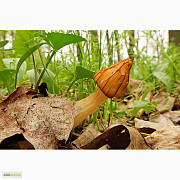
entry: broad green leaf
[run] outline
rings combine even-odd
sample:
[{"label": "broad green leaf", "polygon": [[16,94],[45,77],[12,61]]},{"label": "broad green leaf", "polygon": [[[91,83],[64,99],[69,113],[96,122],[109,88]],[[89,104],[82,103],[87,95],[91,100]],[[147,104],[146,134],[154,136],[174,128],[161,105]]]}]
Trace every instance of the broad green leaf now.
[{"label": "broad green leaf", "polygon": [[166,86],[169,91],[173,91],[172,90],[174,83],[174,82],[171,77],[164,72],[153,72],[153,75],[159,79],[162,83],[166,85]]},{"label": "broad green leaf", "polygon": [[92,71],[80,66],[77,66],[76,68],[75,77],[76,75],[76,80],[78,80],[84,78],[88,78],[92,79],[95,73],[95,72]]},{"label": "broad green leaf", "polygon": [[7,91],[7,88],[2,88],[4,89],[0,89],[0,94],[5,95],[6,95]]},{"label": "broad green leaf", "polygon": [[88,78],[92,79],[94,74],[96,73],[92,71],[80,66],[77,66],[76,69],[75,75],[75,79],[72,81],[67,90],[67,92],[71,89],[72,85],[78,80],[84,78]]},{"label": "broad green leaf", "polygon": [[156,110],[154,109],[156,108],[151,105],[151,104],[147,104],[147,105],[143,107],[144,111],[148,114],[152,111]]},{"label": "broad green leaf", "polygon": [[0,48],[5,46],[9,41],[7,40],[3,40],[5,41],[0,41]]},{"label": "broad green leaf", "polygon": [[29,48],[35,45],[35,41],[34,37],[39,36],[40,36],[41,32],[42,31],[36,30],[17,30],[16,32],[17,36],[13,42],[13,49],[18,53],[23,55]]},{"label": "broad green leaf", "polygon": [[151,104],[157,107],[157,103],[158,102],[155,101],[151,102]]},{"label": "broad green leaf", "polygon": [[[34,69],[32,69],[27,71],[26,72],[26,73],[28,77],[33,85],[34,87],[35,85],[35,74]],[[37,73],[37,77],[39,78],[39,73]],[[42,79],[40,83],[41,84],[42,83]]]},{"label": "broad green leaf", "polygon": [[4,82],[8,82],[11,77],[15,74],[15,70],[7,69],[9,70],[6,70],[0,71],[0,81]]},{"label": "broad green leaf", "polygon": [[40,47],[44,44],[46,43],[41,43],[38,45],[36,45],[29,49],[20,59],[17,65],[16,70],[15,84],[15,88],[16,88],[17,78],[18,73],[21,66],[24,61],[34,52]]},{"label": "broad green leaf", "polygon": [[15,73],[16,71],[11,69],[7,69],[7,70],[0,71],[0,81],[5,85],[8,90],[9,94],[10,93],[14,90],[14,86],[13,81],[14,83]]},{"label": "broad green leaf", "polygon": [[[3,59],[3,63],[4,63],[6,68],[9,69],[11,69],[16,70],[17,64],[19,60],[19,58],[5,58]],[[18,76],[17,77],[20,83],[22,83],[22,80],[26,70],[27,66],[26,62],[23,62],[19,70]]]},{"label": "broad green leaf", "polygon": [[[49,75],[48,74],[45,72],[42,78],[41,82],[45,82],[47,84],[48,88],[48,92],[53,93],[54,84],[52,80],[50,79],[52,78],[52,79],[55,79],[55,75],[51,70],[47,69],[46,70],[48,71]],[[50,75],[52,77],[51,78],[48,76]]]},{"label": "broad green leaf", "polygon": [[80,36],[75,35],[71,34],[67,34],[54,32],[50,32],[52,33],[48,33],[46,38],[43,39],[48,43],[46,44],[48,44],[53,47],[54,51],[58,51],[61,48],[72,43],[78,43],[76,42],[86,41],[86,39]]},{"label": "broad green leaf", "polygon": [[[47,84],[48,88],[48,92],[53,93],[53,90],[54,84],[49,76],[50,75],[54,80],[55,76],[55,75],[51,70],[47,69],[46,70],[48,71],[49,75],[45,72],[41,80],[39,85],[43,82],[45,82]],[[35,76],[34,69],[30,69],[32,70],[28,70],[26,73],[32,84],[35,86]],[[39,72],[37,76],[38,76],[39,79]]]},{"label": "broad green leaf", "polygon": [[139,101],[134,103],[133,107],[133,111],[132,116],[135,116],[139,111],[141,109],[146,106],[149,102],[145,100],[141,101]]},{"label": "broad green leaf", "polygon": [[3,63],[3,59],[0,55],[0,71],[3,71],[5,68],[4,61]]},{"label": "broad green leaf", "polygon": [[121,111],[119,112],[114,112],[114,116],[117,117],[121,118],[124,117],[125,117],[126,113],[125,111]]}]

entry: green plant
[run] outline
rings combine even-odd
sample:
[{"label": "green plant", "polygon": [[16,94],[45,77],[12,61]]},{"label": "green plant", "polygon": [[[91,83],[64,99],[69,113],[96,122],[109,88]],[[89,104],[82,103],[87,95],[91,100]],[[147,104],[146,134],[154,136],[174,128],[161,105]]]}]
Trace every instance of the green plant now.
[{"label": "green plant", "polygon": [[[30,78],[32,83],[34,84],[36,91],[38,88],[38,86],[42,79],[45,72],[46,72],[51,79],[53,79],[50,75],[50,71],[51,73],[50,69],[49,72],[47,68],[52,59],[56,53],[58,51],[63,47],[72,43],[76,43],[81,41],[85,41],[87,39],[85,39],[80,36],[75,35],[71,34],[67,34],[59,33],[51,32],[53,33],[41,34],[42,39],[41,37],[40,41],[42,40],[46,41],[41,43],[37,41],[36,45],[33,46],[29,49],[23,55],[20,59],[17,65],[16,72],[15,83],[15,87],[16,89],[17,80],[17,76],[20,68],[23,62],[31,55],[32,55],[33,59],[34,71],[34,78]],[[47,57],[46,62],[45,64],[42,59],[41,57],[41,62],[43,66],[43,70],[40,71],[40,75],[38,77],[38,74],[35,60],[33,54],[37,49],[38,51],[40,47],[45,44],[50,45],[48,46],[52,47],[52,51],[50,51]],[[31,70],[28,74],[32,76],[32,71]],[[40,58],[41,56],[40,52],[39,50]]]},{"label": "green plant", "polygon": [[151,102],[150,102],[146,100],[140,100],[142,101],[138,101],[133,104],[133,108],[132,117],[135,117],[138,113],[140,109],[143,109],[148,115],[152,110],[153,112],[156,108],[157,104],[155,101]]}]

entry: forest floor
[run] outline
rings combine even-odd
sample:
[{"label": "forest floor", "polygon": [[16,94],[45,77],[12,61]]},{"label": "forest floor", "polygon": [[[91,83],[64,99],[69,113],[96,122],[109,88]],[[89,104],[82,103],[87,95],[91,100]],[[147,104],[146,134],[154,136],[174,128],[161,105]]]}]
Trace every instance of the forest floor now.
[{"label": "forest floor", "polygon": [[[69,137],[67,141],[63,140],[57,140],[57,147],[51,149],[167,149],[180,149],[180,99],[179,94],[174,95],[167,92],[162,88],[155,93],[149,91],[144,99],[150,102],[156,101],[157,105],[154,111],[147,113],[145,108],[139,110],[135,117],[129,119],[133,112],[134,98],[126,98],[121,102],[121,107],[116,110],[112,119],[109,119],[108,125],[104,126],[101,119],[97,119],[97,121],[101,130],[99,132],[97,129],[92,123],[88,124],[86,123],[81,128],[77,128],[72,131],[68,129]],[[21,131],[14,127],[12,120],[13,114],[6,116],[6,120],[0,117],[0,128],[2,129],[0,149],[40,149],[33,145],[34,140],[38,141],[39,134],[36,131],[36,137],[29,138],[24,132],[25,131],[22,127]],[[131,92],[136,99],[136,102],[141,101],[142,97],[142,92],[146,85],[140,81],[136,80],[130,80],[130,88]],[[21,97],[18,93],[18,96],[12,100],[12,97],[9,97],[9,104]],[[44,142],[47,140],[47,132],[45,135],[44,131],[38,130],[44,133],[42,138]],[[1,112],[3,116],[8,110],[5,108],[1,108]],[[9,132],[7,134],[3,133],[6,125]],[[16,124],[19,123],[17,119],[18,115],[15,119]],[[8,97],[0,96],[1,100]],[[122,112],[126,112],[130,112],[129,116],[127,113],[122,114]],[[0,104],[3,107],[3,100]],[[42,128],[39,124],[38,128]],[[127,92],[126,96],[128,96]],[[17,125],[21,126],[21,124]]]}]

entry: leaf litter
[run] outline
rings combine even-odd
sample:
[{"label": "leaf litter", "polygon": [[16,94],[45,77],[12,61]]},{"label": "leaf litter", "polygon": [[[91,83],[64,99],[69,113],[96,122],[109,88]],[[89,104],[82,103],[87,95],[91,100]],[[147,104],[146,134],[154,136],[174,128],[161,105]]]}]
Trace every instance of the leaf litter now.
[{"label": "leaf litter", "polygon": [[[169,95],[163,90],[154,95],[150,90],[145,98],[148,102],[157,101],[157,107],[155,111],[148,114],[141,108],[135,119],[128,120],[130,119],[126,117],[116,117],[116,119],[112,119],[110,127],[105,127],[100,131],[91,123],[78,133],[72,130],[74,118],[79,111],[79,108],[73,100],[57,95],[48,94],[48,97],[41,97],[34,91],[26,86],[22,86],[17,88],[14,92],[0,103],[0,139],[1,145],[8,139],[19,134],[22,139],[21,141],[17,139],[15,143],[14,142],[8,147],[19,147],[19,149],[58,149],[59,147],[63,149],[111,149],[144,149],[148,150],[153,149],[180,149],[180,109],[172,110],[177,100],[173,97]],[[132,94],[140,101],[142,97],[142,91],[148,85],[138,80],[132,80],[131,78],[129,87]],[[116,112],[120,112],[127,109],[131,112],[134,102],[132,98],[123,100],[122,105],[122,109],[117,109]],[[131,93],[127,91],[126,93],[127,97]]]}]

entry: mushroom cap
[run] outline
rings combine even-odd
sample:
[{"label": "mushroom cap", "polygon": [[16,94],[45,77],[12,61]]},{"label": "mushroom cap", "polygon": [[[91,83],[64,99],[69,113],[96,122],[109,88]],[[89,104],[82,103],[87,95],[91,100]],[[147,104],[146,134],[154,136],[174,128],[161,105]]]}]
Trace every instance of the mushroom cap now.
[{"label": "mushroom cap", "polygon": [[118,99],[122,98],[123,97],[125,92],[126,92],[127,86],[129,82],[129,74],[133,61],[130,59],[125,59],[114,64],[108,68],[106,69],[101,70],[94,74],[93,78],[97,85],[101,90],[108,98],[112,98],[115,97]]}]

